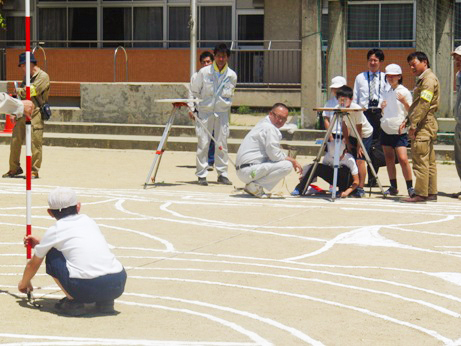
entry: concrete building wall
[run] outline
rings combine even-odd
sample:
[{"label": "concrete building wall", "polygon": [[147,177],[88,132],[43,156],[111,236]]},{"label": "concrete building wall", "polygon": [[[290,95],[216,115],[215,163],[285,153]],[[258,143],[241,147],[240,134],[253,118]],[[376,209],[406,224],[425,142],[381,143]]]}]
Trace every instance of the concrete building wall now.
[{"label": "concrete building wall", "polygon": [[[89,122],[126,123],[135,124],[166,124],[172,108],[172,103],[160,103],[155,101],[161,99],[167,99],[188,98],[188,89],[187,84],[179,83],[81,83],[81,101],[82,121]],[[175,120],[176,125],[190,124],[190,120],[187,115],[188,109],[183,106]]]}]

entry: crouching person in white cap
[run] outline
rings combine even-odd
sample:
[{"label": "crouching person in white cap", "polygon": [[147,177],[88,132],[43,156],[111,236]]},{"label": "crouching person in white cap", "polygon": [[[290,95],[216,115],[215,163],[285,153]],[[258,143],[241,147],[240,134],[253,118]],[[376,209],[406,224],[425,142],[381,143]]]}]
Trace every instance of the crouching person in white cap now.
[{"label": "crouching person in white cap", "polygon": [[33,290],[31,280],[37,272],[46,256],[46,271],[56,282],[66,296],[55,305],[56,309],[67,315],[78,316],[86,313],[84,303],[96,303],[96,311],[102,313],[114,313],[114,300],[123,293],[127,276],[122,264],[115,258],[95,221],[83,214],[78,214],[81,206],[74,191],[68,188],[57,188],[50,193],[48,199],[49,208],[48,213],[57,220],[56,224],[48,229],[41,240],[32,236],[25,236],[24,245],[30,245],[34,250],[34,256],[27,264],[22,278],[18,285],[19,291],[26,293]]},{"label": "crouching person in white cap", "polygon": [[237,153],[236,165],[237,175],[241,181],[246,184],[245,189],[246,192],[259,198],[268,197],[264,189],[268,191],[272,190],[280,180],[290,173],[293,169],[301,174],[302,172],[302,167],[296,160],[286,155],[280,148],[281,133],[279,129],[286,123],[288,116],[288,110],[287,106],[281,103],[276,103],[272,108],[268,116],[258,122],[258,123],[245,137]]},{"label": "crouching person in white cap", "polygon": [[[346,152],[346,146],[343,139],[339,151],[339,165],[337,175],[337,189],[338,187],[340,197],[344,198],[349,196],[359,185],[359,177],[357,164],[353,156]],[[332,185],[334,181],[334,162],[335,142],[327,142],[327,150],[322,163],[319,163],[313,176],[313,182],[316,177],[320,177]],[[304,167],[305,174],[300,180],[300,182],[291,194],[294,196],[302,195],[313,168],[313,164]]]}]

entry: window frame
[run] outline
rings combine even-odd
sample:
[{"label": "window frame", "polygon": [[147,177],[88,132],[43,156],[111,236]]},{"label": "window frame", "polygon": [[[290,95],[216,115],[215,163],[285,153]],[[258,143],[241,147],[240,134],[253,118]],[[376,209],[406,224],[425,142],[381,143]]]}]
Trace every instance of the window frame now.
[{"label": "window frame", "polygon": [[[378,6],[378,37],[375,41],[377,42],[377,48],[394,49],[402,49],[415,48],[416,32],[416,4],[414,0],[392,0],[390,1],[383,0],[379,1],[348,1],[347,8],[348,13],[350,6],[365,5]],[[412,36],[411,40],[404,40],[411,43],[405,47],[399,47],[389,46],[383,47],[381,42],[382,32],[381,21],[382,23],[382,5],[405,5],[403,4],[412,5]],[[361,49],[364,47],[351,47],[349,43],[350,41],[348,36],[346,42],[347,49]],[[364,40],[363,43],[374,41],[374,40]],[[349,22],[350,19],[348,15],[347,21]]]}]

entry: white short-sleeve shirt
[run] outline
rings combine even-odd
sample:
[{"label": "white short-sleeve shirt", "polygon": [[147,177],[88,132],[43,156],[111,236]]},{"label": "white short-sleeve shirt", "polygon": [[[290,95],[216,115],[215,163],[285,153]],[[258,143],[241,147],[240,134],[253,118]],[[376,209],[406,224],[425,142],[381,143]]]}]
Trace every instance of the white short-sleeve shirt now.
[{"label": "white short-sleeve shirt", "polygon": [[55,248],[62,253],[66,260],[66,264],[69,271],[69,278],[90,279],[109,274],[118,273],[122,271],[123,267],[110,250],[108,245],[103,235],[94,220],[83,214],[77,214],[68,216],[57,221],[55,225],[49,228],[45,233],[40,243],[35,246],[34,253],[38,258],[44,258],[51,248]]}]

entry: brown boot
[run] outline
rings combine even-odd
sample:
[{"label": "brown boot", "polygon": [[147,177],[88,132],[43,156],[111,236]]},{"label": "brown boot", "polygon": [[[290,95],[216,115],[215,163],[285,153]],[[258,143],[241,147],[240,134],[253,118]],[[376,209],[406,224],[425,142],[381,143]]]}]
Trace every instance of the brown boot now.
[{"label": "brown boot", "polygon": [[426,203],[428,197],[420,196],[421,195],[416,195],[413,197],[404,198],[400,199],[400,202],[405,203]]},{"label": "brown boot", "polygon": [[427,200],[428,201],[433,202],[437,202],[437,194],[429,194]]},{"label": "brown boot", "polygon": [[9,171],[1,176],[3,177],[1,178],[12,178],[17,176],[23,173],[23,171],[21,167],[20,167],[15,171],[17,172]]}]

